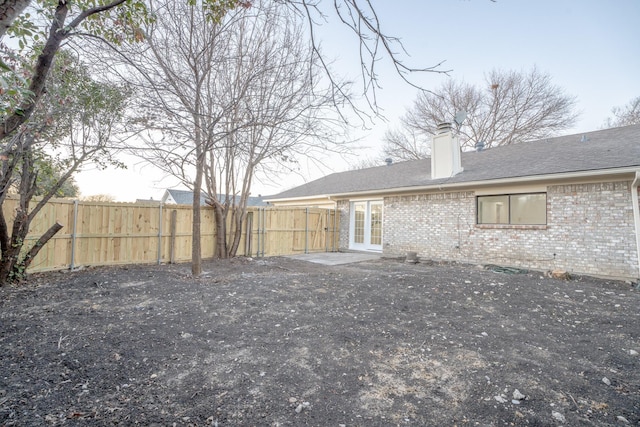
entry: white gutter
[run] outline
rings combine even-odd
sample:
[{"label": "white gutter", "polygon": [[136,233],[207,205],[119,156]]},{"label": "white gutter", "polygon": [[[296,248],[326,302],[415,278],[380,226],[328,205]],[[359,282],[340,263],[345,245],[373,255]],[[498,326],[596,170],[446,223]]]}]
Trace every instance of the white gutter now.
[{"label": "white gutter", "polygon": [[635,178],[631,186],[633,210],[635,226],[636,242],[638,262],[637,264],[638,272],[638,277],[640,280],[640,209],[638,193],[638,188],[640,185],[640,169],[635,174]]}]

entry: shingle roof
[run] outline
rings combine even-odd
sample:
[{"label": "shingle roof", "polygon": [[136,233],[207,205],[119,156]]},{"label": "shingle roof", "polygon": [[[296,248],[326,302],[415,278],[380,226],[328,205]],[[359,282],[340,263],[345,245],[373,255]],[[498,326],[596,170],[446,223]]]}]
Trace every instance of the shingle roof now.
[{"label": "shingle roof", "polygon": [[[193,205],[193,192],[189,190],[166,189],[166,190],[171,196],[176,204]],[[249,197],[247,202],[247,206],[266,206],[267,204],[262,197]],[[206,203],[206,199],[209,195],[205,192],[201,192],[201,204],[203,207]],[[224,195],[218,195],[218,199],[224,199]]]},{"label": "shingle roof", "polygon": [[[168,189],[166,190],[173,199],[176,204],[185,205],[193,205],[193,191],[188,190]],[[200,201],[201,205],[204,205],[206,200],[207,194],[203,192],[201,194]]]},{"label": "shingle roof", "polygon": [[640,167],[640,124],[573,135],[557,137],[493,148],[478,152],[463,152],[461,158],[463,172],[448,178],[431,180],[431,159],[406,161],[378,167],[335,173],[269,197],[266,199],[281,199],[336,195],[400,189],[409,190],[413,187],[438,186],[476,182],[557,174],[635,167]]}]

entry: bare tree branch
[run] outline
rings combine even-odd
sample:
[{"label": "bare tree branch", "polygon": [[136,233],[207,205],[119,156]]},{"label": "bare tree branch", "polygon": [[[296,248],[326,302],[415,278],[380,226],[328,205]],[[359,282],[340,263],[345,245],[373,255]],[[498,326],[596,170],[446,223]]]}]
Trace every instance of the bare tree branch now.
[{"label": "bare tree branch", "polygon": [[622,107],[614,107],[612,110],[613,117],[609,117],[605,122],[605,127],[615,127],[640,124],[640,96],[638,96]]},{"label": "bare tree branch", "polygon": [[[492,71],[485,77],[485,86],[479,87],[450,80],[432,93],[421,93],[402,119],[403,128],[409,133],[414,133],[427,140],[434,134],[439,123],[453,120],[457,112],[465,111],[468,117],[459,129],[460,140],[463,147],[469,149],[481,142],[487,148],[547,137],[571,127],[576,122],[575,98],[564,94],[563,90],[553,84],[549,75],[534,68],[527,73],[510,71]],[[398,146],[398,140],[387,140],[388,154],[414,151],[408,139]]]}]

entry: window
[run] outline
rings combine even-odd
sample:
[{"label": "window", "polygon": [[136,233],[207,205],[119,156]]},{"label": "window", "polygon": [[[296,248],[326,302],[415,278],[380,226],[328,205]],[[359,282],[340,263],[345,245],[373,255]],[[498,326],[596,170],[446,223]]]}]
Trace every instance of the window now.
[{"label": "window", "polygon": [[532,194],[522,194],[487,196],[479,196],[477,199],[477,224],[483,224],[533,225],[542,225],[546,224],[546,193],[534,193]]}]

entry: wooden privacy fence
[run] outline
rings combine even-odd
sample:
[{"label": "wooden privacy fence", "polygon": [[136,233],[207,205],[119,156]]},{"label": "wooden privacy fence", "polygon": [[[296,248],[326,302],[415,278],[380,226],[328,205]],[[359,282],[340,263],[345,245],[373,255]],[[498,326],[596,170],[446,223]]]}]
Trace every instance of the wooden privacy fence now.
[{"label": "wooden privacy fence", "polygon": [[[148,263],[185,262],[191,260],[192,226],[192,207],[187,205],[172,205],[89,202],[58,199],[48,202],[32,222],[25,246],[30,246],[53,224],[57,221],[64,226],[42,249],[29,268],[29,272],[69,269],[85,266],[118,265]],[[339,216],[335,210],[315,208],[268,207],[264,208],[249,208],[237,255],[262,257],[305,253],[338,251]],[[206,207],[201,210],[201,241],[203,258],[214,257],[216,242],[216,230],[213,208]],[[10,231],[18,200],[7,198],[3,207]]]}]

